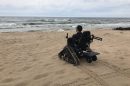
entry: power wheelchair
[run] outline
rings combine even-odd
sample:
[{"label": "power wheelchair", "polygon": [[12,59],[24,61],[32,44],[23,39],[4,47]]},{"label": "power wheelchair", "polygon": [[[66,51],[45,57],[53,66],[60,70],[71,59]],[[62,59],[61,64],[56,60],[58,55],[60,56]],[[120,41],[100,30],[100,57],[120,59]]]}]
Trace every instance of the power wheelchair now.
[{"label": "power wheelchair", "polygon": [[101,54],[97,52],[95,52],[90,48],[90,44],[94,41],[92,40],[95,39],[102,41],[102,38],[94,36],[93,34],[92,36],[90,31],[84,31],[82,34],[82,36],[79,41],[80,41],[78,44],[74,41],[77,41],[72,37],[68,37],[68,32],[66,37],[67,39],[67,45],[62,49],[64,50],[61,50],[58,54],[59,58],[63,60],[76,66],[76,65],[80,65],[80,58],[83,57],[85,58],[88,63],[92,63],[90,62],[98,60],[97,59],[97,55]]}]

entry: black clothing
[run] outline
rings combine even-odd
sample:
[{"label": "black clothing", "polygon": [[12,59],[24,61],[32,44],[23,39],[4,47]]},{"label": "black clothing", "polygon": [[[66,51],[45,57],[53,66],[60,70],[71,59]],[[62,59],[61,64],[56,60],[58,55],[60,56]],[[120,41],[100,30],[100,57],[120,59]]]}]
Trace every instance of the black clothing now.
[{"label": "black clothing", "polygon": [[85,49],[90,47],[90,43],[94,40],[93,39],[91,35],[90,31],[85,31],[82,33],[83,32],[78,32],[72,36],[73,42],[77,47],[77,48],[81,48],[80,49],[85,51],[87,50]]},{"label": "black clothing", "polygon": [[72,36],[73,39],[77,46],[78,44],[80,46],[81,44],[82,34],[83,36],[82,32],[78,32]]}]

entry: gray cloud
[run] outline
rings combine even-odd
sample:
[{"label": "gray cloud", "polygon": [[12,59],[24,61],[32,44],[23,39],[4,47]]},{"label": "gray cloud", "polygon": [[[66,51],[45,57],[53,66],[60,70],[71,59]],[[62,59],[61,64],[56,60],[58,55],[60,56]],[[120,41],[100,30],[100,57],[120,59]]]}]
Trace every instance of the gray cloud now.
[{"label": "gray cloud", "polygon": [[104,16],[109,17],[130,17],[130,9],[129,11],[130,5],[130,0],[72,0],[74,1],[70,0],[0,0],[0,15],[8,15],[29,16],[29,15],[32,16],[79,16],[88,17],[86,16],[93,17],[106,17]]}]

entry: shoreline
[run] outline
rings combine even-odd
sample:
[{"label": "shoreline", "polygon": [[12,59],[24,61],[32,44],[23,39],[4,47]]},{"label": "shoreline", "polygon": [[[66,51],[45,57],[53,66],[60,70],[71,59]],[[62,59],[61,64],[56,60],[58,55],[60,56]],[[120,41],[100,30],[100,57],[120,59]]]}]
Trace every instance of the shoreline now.
[{"label": "shoreline", "polygon": [[[18,29],[20,30],[16,29],[18,30],[8,29],[9,30],[4,29],[2,30],[4,31],[0,30],[0,33],[9,33],[22,32],[62,32],[71,31],[75,31],[75,28],[71,29],[59,29],[55,30],[57,29],[51,30],[36,30],[36,29],[34,30],[30,30],[26,29],[27,30],[22,30]],[[91,30],[89,31],[94,30],[113,30],[113,28],[94,28],[92,29],[84,28],[84,30]]]},{"label": "shoreline", "polygon": [[[22,32],[62,32],[71,31],[75,31],[75,28],[71,29],[64,29],[60,28],[62,29],[53,29],[55,30],[51,29],[47,29],[49,30],[45,29],[45,30],[41,29],[37,30],[39,29],[33,29],[35,30],[31,29],[30,30],[28,29],[23,30],[19,29],[10,29],[6,30],[8,29],[2,29],[4,30],[0,29],[0,33],[9,33]],[[85,31],[90,30],[88,31],[97,30],[114,30],[125,31],[126,29],[126,31],[130,30],[130,27],[117,27],[115,28],[90,28],[92,29],[88,28],[84,28]]]}]

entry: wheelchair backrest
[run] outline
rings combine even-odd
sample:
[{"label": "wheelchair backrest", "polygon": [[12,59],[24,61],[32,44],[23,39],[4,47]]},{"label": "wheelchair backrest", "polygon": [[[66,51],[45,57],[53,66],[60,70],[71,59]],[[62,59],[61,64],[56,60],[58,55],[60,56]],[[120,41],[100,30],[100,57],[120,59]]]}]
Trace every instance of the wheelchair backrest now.
[{"label": "wheelchair backrest", "polygon": [[67,40],[67,45],[72,46],[76,45],[81,47],[84,48],[85,48],[87,44],[88,46],[89,47],[92,40],[91,36],[91,32],[89,31],[84,31],[82,34],[82,36],[79,43],[78,44],[74,42],[77,42],[72,38],[74,37],[69,37]]},{"label": "wheelchair backrest", "polygon": [[86,43],[91,43],[92,38],[91,37],[91,32],[89,31],[84,31],[82,37],[82,43],[83,41],[86,45]]}]

